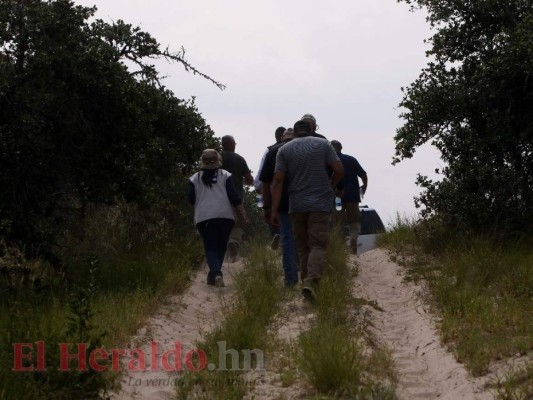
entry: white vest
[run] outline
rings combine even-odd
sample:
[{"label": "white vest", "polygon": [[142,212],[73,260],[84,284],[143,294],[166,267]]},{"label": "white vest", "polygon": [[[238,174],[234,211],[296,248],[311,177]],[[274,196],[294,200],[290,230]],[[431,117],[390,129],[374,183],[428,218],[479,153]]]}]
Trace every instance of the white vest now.
[{"label": "white vest", "polygon": [[225,218],[234,220],[234,216],[233,209],[228,197],[226,189],[226,181],[230,178],[231,174],[224,169],[218,169],[218,175],[217,182],[213,183],[211,187],[207,186],[202,182],[201,177],[204,171],[199,171],[189,178],[195,188],[194,220],[195,224],[199,223],[206,220],[216,218]]}]

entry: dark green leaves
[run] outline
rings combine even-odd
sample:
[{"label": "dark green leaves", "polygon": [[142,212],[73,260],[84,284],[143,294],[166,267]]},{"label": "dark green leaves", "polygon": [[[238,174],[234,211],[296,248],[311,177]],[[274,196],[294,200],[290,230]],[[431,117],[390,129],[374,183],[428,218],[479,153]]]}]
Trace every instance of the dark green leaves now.
[{"label": "dark green leaves", "polygon": [[[5,0],[0,3],[0,220],[4,222],[1,237],[40,248],[51,245],[66,213],[78,212],[82,217],[87,203],[112,204],[119,199],[145,206],[163,200],[177,200],[177,182],[193,169],[202,149],[217,146],[212,130],[199,113],[193,101],[180,100],[161,85],[159,75],[153,64],[153,59],[164,58],[173,61],[223,87],[188,64],[184,57],[184,51],[173,53],[161,49],[159,43],[149,34],[120,20],[112,24],[97,20],[89,24],[88,19],[96,9],[76,6],[69,0]],[[125,63],[135,67],[130,71]]]},{"label": "dark green leaves", "polygon": [[397,130],[395,163],[412,156],[416,148],[429,141],[439,149],[447,167],[442,170],[442,182],[434,182],[422,177],[417,181],[426,191],[417,199],[418,205],[425,206],[424,216],[435,215],[447,222],[464,226],[474,230],[494,229],[513,230],[526,230],[533,219],[533,104],[533,82],[530,78],[533,65],[533,7],[530,1],[516,0],[498,1],[492,0],[436,1],[405,1],[410,4],[427,8],[429,21],[434,27],[436,32],[431,39],[432,49],[427,53],[433,60],[411,86],[404,90],[404,98],[400,104],[406,111],[401,115],[406,123]]}]

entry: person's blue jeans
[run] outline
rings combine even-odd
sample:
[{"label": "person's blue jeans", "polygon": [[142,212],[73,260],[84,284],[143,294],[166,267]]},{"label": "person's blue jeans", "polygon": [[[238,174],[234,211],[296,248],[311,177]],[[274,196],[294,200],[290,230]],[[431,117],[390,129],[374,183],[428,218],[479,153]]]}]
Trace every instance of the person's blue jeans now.
[{"label": "person's blue jeans", "polygon": [[298,267],[295,242],[294,237],[292,223],[289,214],[284,212],[279,212],[280,224],[280,240],[282,248],[282,261],[284,273],[284,281],[286,286],[293,286],[298,283]]},{"label": "person's blue jeans", "polygon": [[196,226],[203,240],[206,260],[209,268],[209,271],[207,279],[208,283],[213,284],[217,276],[222,276],[222,266],[230,234],[235,223],[234,220],[225,218],[215,218],[200,222]]}]

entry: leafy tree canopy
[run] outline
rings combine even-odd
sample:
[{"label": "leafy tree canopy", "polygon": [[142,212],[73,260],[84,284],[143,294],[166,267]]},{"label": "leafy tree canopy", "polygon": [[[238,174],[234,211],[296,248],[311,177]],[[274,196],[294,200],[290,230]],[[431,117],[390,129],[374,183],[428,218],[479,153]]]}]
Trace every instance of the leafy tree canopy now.
[{"label": "leafy tree canopy", "polygon": [[96,9],[77,6],[70,0],[1,0],[0,10],[0,238],[39,246],[54,236],[53,227],[57,225],[58,211],[68,207],[83,211],[86,203],[113,204],[118,198],[139,204],[150,204],[159,199],[176,199],[179,179],[194,167],[202,149],[219,145],[212,131],[198,111],[194,102],[181,100],[163,86],[152,61],[161,58],[180,63],[188,70],[209,80],[223,90],[223,85],[197,70],[185,60],[183,48],[178,54],[163,49],[151,35],[120,20],[109,24],[97,19],[89,22]]},{"label": "leafy tree canopy", "polygon": [[417,183],[426,189],[416,201],[418,206],[426,206],[421,215],[438,217],[445,222],[476,231],[491,230],[528,230],[533,220],[533,75],[533,6],[529,0],[399,0],[411,5],[413,9],[424,8],[429,12],[427,19],[436,33],[428,40],[432,48],[426,53],[431,60],[415,82],[403,90],[404,97],[400,105],[405,111],[401,116],[406,122],[397,130],[394,163],[412,157],[417,147],[429,141],[439,149],[446,166],[440,172],[443,178],[439,183],[419,175]]}]

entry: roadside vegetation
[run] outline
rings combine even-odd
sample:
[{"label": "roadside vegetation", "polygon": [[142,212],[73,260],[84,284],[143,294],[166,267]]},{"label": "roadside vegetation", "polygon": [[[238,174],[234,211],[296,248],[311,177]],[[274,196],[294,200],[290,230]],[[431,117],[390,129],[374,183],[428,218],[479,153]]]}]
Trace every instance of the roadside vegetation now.
[{"label": "roadside vegetation", "polygon": [[380,244],[392,250],[395,261],[408,267],[408,278],[418,280],[423,279],[429,289],[429,299],[441,319],[440,326],[443,340],[474,376],[484,375],[490,371],[491,365],[512,358],[531,357],[525,372],[521,369],[505,379],[505,386],[500,379],[498,384],[499,392],[508,394],[499,398],[505,399],[524,398],[532,395],[531,354],[533,347],[533,270],[533,245],[530,236],[504,237],[493,235],[468,234],[454,229],[448,229],[430,220],[415,222],[400,218],[390,232],[382,235]]},{"label": "roadside vegetation", "polygon": [[[189,204],[181,210],[176,205],[143,209],[127,204],[92,208],[83,225],[77,221],[66,229],[56,253],[68,262],[59,274],[45,261],[40,259],[28,260],[18,248],[1,243],[3,255],[0,259],[0,382],[0,400],[25,398],[55,400],[78,398],[91,399],[105,398],[118,378],[120,371],[113,371],[110,357],[109,362],[98,361],[107,368],[104,372],[94,370],[88,366],[86,371],[77,371],[78,360],[70,360],[68,371],[60,371],[59,343],[70,343],[69,354],[77,353],[77,343],[87,343],[87,363],[91,352],[97,348],[114,349],[127,348],[131,337],[169,296],[182,292],[190,282],[190,275],[203,260],[203,247],[192,221]],[[37,367],[37,344],[40,340],[44,343],[46,371],[14,371],[14,343],[28,343],[32,348],[24,347],[23,354],[32,354],[32,360],[23,357],[22,368]],[[251,222],[249,234],[254,234],[256,227],[261,227],[258,238],[264,230],[261,214],[257,207],[251,208],[254,196],[248,192],[245,201],[248,205]]]},{"label": "roadside vegetation", "polygon": [[[411,279],[423,278],[428,284],[431,300],[442,318],[441,327],[443,339],[474,375],[485,375],[492,363],[524,355],[533,348],[533,178],[533,82],[531,78],[533,42],[531,34],[533,26],[533,8],[530,2],[511,0],[506,2],[400,0],[415,11],[423,8],[433,32],[428,40],[428,63],[414,82],[402,89],[404,96],[400,103],[403,125],[396,130],[394,163],[413,157],[420,145],[431,144],[440,152],[442,166],[435,170],[439,178],[431,179],[422,172],[416,179],[422,190],[415,202],[421,209],[422,222],[399,220],[392,232],[384,236],[382,243],[394,251],[398,260],[409,266]],[[523,399],[532,397],[531,364],[524,371],[497,384],[499,397],[505,399]]]},{"label": "roadside vegetation", "polygon": [[[125,206],[100,209],[87,219],[88,226],[78,227],[84,234],[71,232],[64,251],[70,251],[72,263],[65,267],[64,277],[51,273],[51,267],[41,260],[25,260],[20,251],[4,247],[4,256],[0,258],[1,267],[6,271],[1,275],[0,332],[0,399],[47,399],[98,398],[111,388],[117,373],[112,373],[111,362],[99,362],[107,367],[107,372],[98,372],[89,368],[85,371],[77,371],[78,360],[70,360],[70,371],[60,371],[59,343],[70,343],[69,353],[77,353],[77,343],[87,343],[87,361],[92,350],[103,347],[109,349],[126,347],[130,337],[167,296],[181,291],[187,286],[190,272],[201,260],[202,251],[189,226],[180,232],[175,230],[174,221],[165,221],[159,213],[148,214]],[[46,371],[14,371],[14,343],[29,343],[34,350],[25,349],[24,353],[33,353],[32,360],[23,359],[22,367],[37,367],[37,341],[43,341],[45,348]],[[25,273],[11,272],[12,267],[20,269]]]},{"label": "roadside vegetation", "polygon": [[[219,142],[192,100],[181,100],[164,86],[152,60],[160,59],[179,64],[223,89],[222,85],[199,71],[184,58],[184,49],[176,53],[164,48],[148,33],[121,20],[109,23],[94,17],[97,8],[78,6],[69,0],[0,1],[0,172],[0,379],[0,399],[89,399],[104,396],[114,381],[112,374],[92,370],[78,371],[74,359],[66,371],[59,371],[59,343],[73,343],[68,352],[75,353],[77,343],[86,343],[88,356],[93,349],[121,347],[165,297],[186,288],[190,271],[199,263],[202,252],[192,222],[190,207],[185,201],[186,179],[195,169],[202,150],[208,147],[219,148]],[[37,341],[44,345],[44,365],[38,364]],[[33,367],[43,371],[22,371]]]}]

